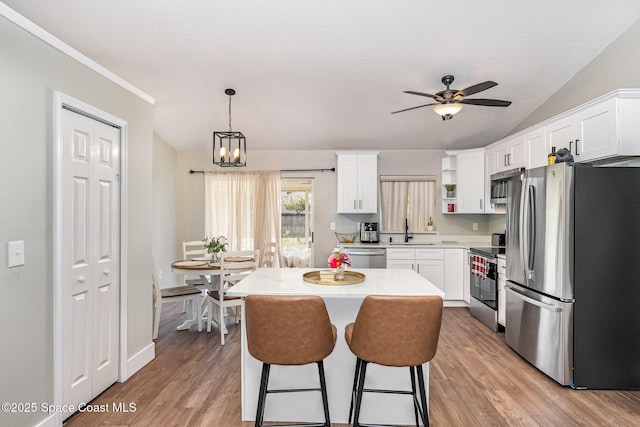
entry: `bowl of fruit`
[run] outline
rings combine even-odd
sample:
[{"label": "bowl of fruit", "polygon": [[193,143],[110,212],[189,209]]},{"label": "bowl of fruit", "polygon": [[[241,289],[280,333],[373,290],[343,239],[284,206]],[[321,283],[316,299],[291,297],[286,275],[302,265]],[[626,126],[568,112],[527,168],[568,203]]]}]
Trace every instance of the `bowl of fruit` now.
[{"label": "bowl of fruit", "polygon": [[334,232],[338,241],[338,243],[355,243],[357,240],[358,234],[357,232],[351,233],[344,233]]}]

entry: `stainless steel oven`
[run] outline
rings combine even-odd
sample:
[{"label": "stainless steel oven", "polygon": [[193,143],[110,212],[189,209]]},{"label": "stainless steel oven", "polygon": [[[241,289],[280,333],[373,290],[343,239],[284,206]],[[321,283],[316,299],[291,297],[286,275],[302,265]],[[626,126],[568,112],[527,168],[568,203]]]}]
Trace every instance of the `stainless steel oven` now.
[{"label": "stainless steel oven", "polygon": [[500,252],[504,248],[470,248],[469,257],[470,293],[471,297],[470,302],[470,313],[495,332],[499,331],[500,327],[498,323],[498,271],[496,254]]}]

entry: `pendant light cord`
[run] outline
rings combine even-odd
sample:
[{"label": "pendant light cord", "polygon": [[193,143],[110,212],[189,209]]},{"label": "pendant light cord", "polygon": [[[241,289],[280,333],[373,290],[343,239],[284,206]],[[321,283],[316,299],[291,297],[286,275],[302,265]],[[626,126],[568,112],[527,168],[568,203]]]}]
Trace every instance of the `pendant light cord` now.
[{"label": "pendant light cord", "polygon": [[232,132],[231,115],[231,95],[229,95],[229,132]]}]

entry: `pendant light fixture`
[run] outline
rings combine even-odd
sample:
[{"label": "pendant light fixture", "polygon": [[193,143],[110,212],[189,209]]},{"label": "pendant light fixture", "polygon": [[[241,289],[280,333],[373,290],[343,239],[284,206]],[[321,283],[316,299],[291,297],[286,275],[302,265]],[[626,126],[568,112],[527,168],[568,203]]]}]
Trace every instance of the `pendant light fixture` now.
[{"label": "pendant light fixture", "polygon": [[236,93],[234,89],[226,89],[225,94],[229,96],[229,131],[217,131],[213,133],[213,163],[222,167],[246,167],[246,137],[240,132],[233,132],[231,124],[231,97]]}]

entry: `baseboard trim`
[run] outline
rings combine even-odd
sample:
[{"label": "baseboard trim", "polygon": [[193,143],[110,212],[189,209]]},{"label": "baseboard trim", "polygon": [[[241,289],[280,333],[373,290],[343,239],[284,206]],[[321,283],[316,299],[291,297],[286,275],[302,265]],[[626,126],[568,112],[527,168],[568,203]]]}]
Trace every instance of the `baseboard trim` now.
[{"label": "baseboard trim", "polygon": [[56,412],[53,413],[49,415],[49,416],[39,423],[34,426],[36,427],[57,427],[61,425],[61,421],[60,420],[61,414]]},{"label": "baseboard trim", "polygon": [[155,343],[151,342],[148,346],[144,348],[136,354],[131,357],[127,360],[126,373],[126,377],[122,379],[123,382],[130,378],[133,375],[141,369],[155,358]]}]

